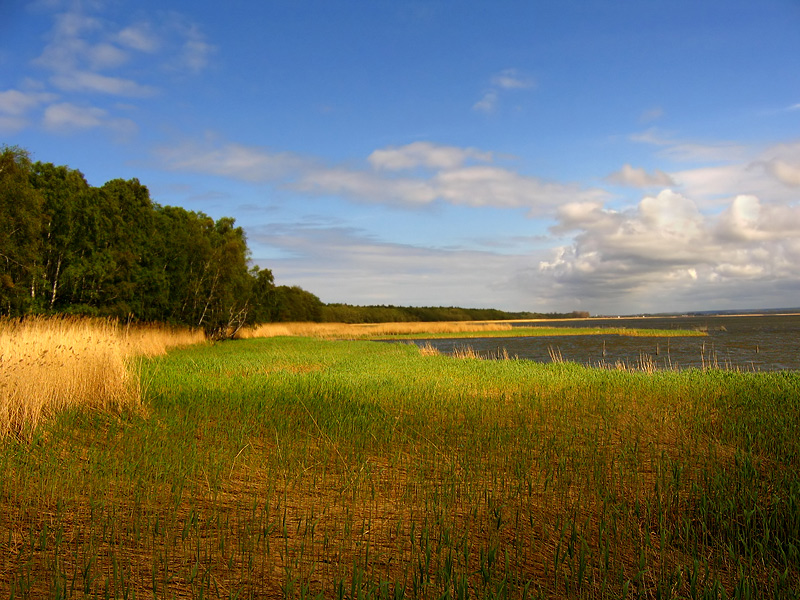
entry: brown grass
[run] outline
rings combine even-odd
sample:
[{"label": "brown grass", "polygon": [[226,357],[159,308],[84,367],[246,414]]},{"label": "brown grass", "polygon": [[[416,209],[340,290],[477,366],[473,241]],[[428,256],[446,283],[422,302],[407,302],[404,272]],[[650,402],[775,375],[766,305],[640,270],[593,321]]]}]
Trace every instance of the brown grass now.
[{"label": "brown grass", "polygon": [[193,344],[204,338],[202,333],[155,327],[122,328],[110,321],[73,318],[30,318],[22,321],[0,320],[0,441],[7,436],[28,437],[39,423],[61,410],[79,406],[97,410],[141,409],[140,382],[132,364],[136,356],[151,356],[164,353],[171,346]]},{"label": "brown grass", "polygon": [[393,335],[402,335],[477,332],[484,331],[505,331],[513,329],[509,322],[489,321],[454,321],[452,322],[407,322],[364,324],[322,323],[267,323],[242,331],[240,337],[244,338],[294,336],[339,339],[357,339]]}]

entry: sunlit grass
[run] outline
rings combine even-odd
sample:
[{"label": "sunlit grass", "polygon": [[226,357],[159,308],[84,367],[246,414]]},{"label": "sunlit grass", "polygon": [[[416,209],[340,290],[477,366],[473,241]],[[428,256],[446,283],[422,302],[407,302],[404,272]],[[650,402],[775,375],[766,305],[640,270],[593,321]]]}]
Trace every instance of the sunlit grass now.
[{"label": "sunlit grass", "polygon": [[202,339],[202,333],[158,327],[121,327],[110,321],[69,318],[30,318],[23,321],[9,320],[0,321],[0,440],[8,435],[27,436],[45,419],[62,410],[75,407],[104,410],[141,409],[140,381],[133,364],[134,357],[164,354],[167,348],[194,343]]},{"label": "sunlit grass", "polygon": [[579,335],[616,335],[648,337],[705,336],[708,332],[691,330],[628,329],[630,328],[553,326],[547,325],[527,327],[513,327],[509,321],[455,321],[451,322],[410,322],[367,324],[321,323],[268,323],[244,330],[239,337],[244,338],[295,336],[329,339],[429,339],[455,337],[463,338],[486,337],[513,337]]},{"label": "sunlit grass", "polygon": [[286,337],[197,346],[144,361],[146,414],[65,413],[41,428],[33,443],[7,442],[0,455],[0,595],[21,597],[456,598],[645,598],[798,597],[800,576],[800,376],[796,373],[737,373],[714,370],[677,372],[591,369],[572,364],[425,355],[415,345],[342,342]]}]

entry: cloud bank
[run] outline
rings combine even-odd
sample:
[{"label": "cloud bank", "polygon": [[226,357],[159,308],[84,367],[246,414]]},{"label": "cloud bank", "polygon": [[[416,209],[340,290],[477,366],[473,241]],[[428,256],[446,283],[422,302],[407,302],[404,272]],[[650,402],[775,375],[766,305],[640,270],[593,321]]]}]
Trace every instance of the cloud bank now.
[{"label": "cloud bank", "polygon": [[559,210],[555,232],[575,232],[572,243],[556,248],[550,259],[539,262],[538,274],[548,282],[551,296],[577,299],[611,313],[618,307],[633,304],[660,306],[658,294],[671,296],[671,302],[682,303],[686,308],[741,306],[747,295],[764,302],[771,290],[779,297],[786,298],[787,288],[800,290],[800,205],[765,204],[756,196],[738,195],[718,214],[703,214],[693,200],[669,189],[656,195],[644,197],[635,208],[616,212],[595,203],[569,204]]},{"label": "cloud bank", "polygon": [[574,184],[546,181],[494,164],[494,154],[473,148],[462,148],[423,142],[377,149],[366,158],[367,165],[363,168],[327,165],[321,160],[235,144],[207,142],[187,142],[174,147],[162,147],[157,152],[158,159],[169,169],[208,173],[250,181],[270,182],[298,191],[319,196],[338,195],[360,202],[413,208],[428,205],[438,201],[457,206],[479,207],[524,210],[529,217],[540,216],[569,201],[601,200],[609,195],[600,189],[584,188]]}]

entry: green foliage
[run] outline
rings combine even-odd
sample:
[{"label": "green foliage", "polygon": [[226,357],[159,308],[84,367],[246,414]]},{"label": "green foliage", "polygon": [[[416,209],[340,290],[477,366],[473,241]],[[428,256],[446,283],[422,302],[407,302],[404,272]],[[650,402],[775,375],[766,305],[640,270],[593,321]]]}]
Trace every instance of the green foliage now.
[{"label": "green foliage", "polygon": [[589,317],[588,313],[575,311],[570,313],[554,313],[510,312],[493,309],[463,308],[457,307],[401,307],[389,305],[375,306],[356,306],[345,304],[328,304],[322,308],[322,321],[327,322],[354,323],[420,322],[509,320],[520,319],[549,319],[578,318]]},{"label": "green foliage", "polygon": [[23,314],[31,310],[35,304],[37,294],[38,273],[41,268],[39,232],[41,228],[43,203],[41,194],[30,186],[29,182],[32,166],[27,153],[19,148],[4,148],[0,154],[0,314],[5,313]]},{"label": "green foliage", "polygon": [[275,291],[275,307],[272,320],[288,322],[319,322],[323,320],[322,315],[324,305],[317,296],[297,286],[279,286]]},{"label": "green foliage", "polygon": [[158,204],[152,201],[148,188],[137,180],[114,179],[99,187],[90,186],[81,172],[68,167],[31,161],[24,150],[5,147],[0,154],[0,316],[19,316],[32,313],[67,313],[151,322],[155,321],[201,327],[213,338],[231,338],[245,324],[275,321],[296,321],[362,323],[415,321],[419,322],[551,318],[589,316],[583,313],[549,314],[449,307],[419,307],[326,305],[315,295],[297,286],[276,286],[270,269],[249,268],[250,255],[244,232],[229,216],[215,220],[202,213]]},{"label": "green foliage", "polygon": [[107,316],[128,320],[158,321],[204,328],[213,338],[229,337],[256,317],[274,316],[277,302],[270,270],[248,271],[249,253],[244,232],[227,216],[216,221],[202,213],[154,204],[147,188],[137,180],[114,179],[98,188],[90,186],[79,171],[47,163],[31,163],[25,150],[5,147],[0,155],[0,315],[19,316],[30,313],[59,313]]}]

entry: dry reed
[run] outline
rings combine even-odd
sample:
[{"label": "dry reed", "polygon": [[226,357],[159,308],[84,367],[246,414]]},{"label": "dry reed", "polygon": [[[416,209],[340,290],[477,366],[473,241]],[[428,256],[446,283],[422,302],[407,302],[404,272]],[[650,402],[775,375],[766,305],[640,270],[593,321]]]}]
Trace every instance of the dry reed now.
[{"label": "dry reed", "polygon": [[137,356],[151,356],[165,353],[168,347],[193,343],[202,340],[202,333],[167,329],[162,327],[122,328],[112,321],[72,318],[31,318],[20,321],[0,320],[0,440],[10,435],[21,438],[29,437],[39,423],[61,410],[78,407],[100,410],[141,409],[140,383],[132,361]]},{"label": "dry reed", "polygon": [[334,323],[267,323],[242,331],[239,337],[246,338],[293,336],[333,339],[353,339],[372,338],[384,336],[441,333],[457,333],[487,331],[505,331],[513,329],[509,322],[475,321],[453,321],[451,322],[404,322],[356,324]]}]

